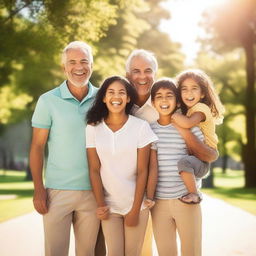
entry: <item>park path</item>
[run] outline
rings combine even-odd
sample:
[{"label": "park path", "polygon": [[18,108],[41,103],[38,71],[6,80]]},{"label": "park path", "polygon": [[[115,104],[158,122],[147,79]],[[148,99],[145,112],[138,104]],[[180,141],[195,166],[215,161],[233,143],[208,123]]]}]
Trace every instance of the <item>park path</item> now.
[{"label": "park path", "polygon": [[[248,213],[238,208],[232,206],[220,200],[204,195],[204,199],[201,204],[202,205],[203,219],[203,256],[256,256],[256,216]],[[43,229],[41,216],[35,212],[30,213],[2,223],[0,223],[0,256],[43,256]],[[73,235],[71,235],[70,256],[74,256],[74,240]],[[154,256],[158,256],[154,246]]]}]

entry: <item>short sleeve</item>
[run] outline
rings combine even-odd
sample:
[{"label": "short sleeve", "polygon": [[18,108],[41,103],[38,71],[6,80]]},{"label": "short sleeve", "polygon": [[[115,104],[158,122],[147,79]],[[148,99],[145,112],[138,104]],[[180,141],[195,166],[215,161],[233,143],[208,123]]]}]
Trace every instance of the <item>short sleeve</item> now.
[{"label": "short sleeve", "polygon": [[204,122],[208,121],[211,116],[212,116],[210,108],[205,104],[203,103],[198,103],[194,106],[193,106],[189,112],[189,116],[190,116],[194,113],[196,112],[200,112],[204,113],[204,114],[206,118]]},{"label": "short sleeve", "polygon": [[191,132],[201,141],[204,141],[204,136],[202,132],[199,127],[196,126],[191,128]]},{"label": "short sleeve", "polygon": [[139,136],[138,144],[138,148],[142,148],[149,144],[158,140],[158,138],[152,130],[149,125],[146,121],[143,121],[143,124],[140,131]]},{"label": "short sleeve", "polygon": [[86,136],[86,148],[93,148],[97,147],[95,145],[95,126],[89,125],[89,123],[86,127],[85,131],[86,135],[85,138]]},{"label": "short sleeve", "polygon": [[36,105],[36,107],[32,117],[32,127],[39,128],[43,128],[48,129],[50,128],[52,123],[52,119],[50,113],[49,108],[46,103],[42,96],[41,96],[38,101]]},{"label": "short sleeve", "polygon": [[156,142],[153,142],[151,145],[151,149],[154,150],[158,151],[157,150],[157,146]]}]

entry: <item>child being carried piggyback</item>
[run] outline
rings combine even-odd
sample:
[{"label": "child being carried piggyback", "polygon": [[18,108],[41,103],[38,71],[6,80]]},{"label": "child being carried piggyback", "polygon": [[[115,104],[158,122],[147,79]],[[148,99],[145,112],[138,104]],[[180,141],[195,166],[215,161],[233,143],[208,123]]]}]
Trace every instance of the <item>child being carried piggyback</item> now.
[{"label": "child being carried piggyback", "polygon": [[[215,125],[222,123],[223,118],[224,108],[214,88],[211,80],[202,70],[192,69],[181,72],[177,77],[177,82],[178,90],[181,101],[181,106],[182,114],[176,112],[172,116],[172,121],[179,126],[183,128],[191,128],[198,125],[204,136],[204,142],[210,147],[217,151],[218,138],[215,132]],[[209,163],[200,160],[191,154],[179,160],[178,165],[178,170],[185,185],[189,193],[180,198],[183,203],[193,204],[201,202],[201,196],[198,192],[196,186],[195,178],[202,178],[207,175],[209,168]]]}]

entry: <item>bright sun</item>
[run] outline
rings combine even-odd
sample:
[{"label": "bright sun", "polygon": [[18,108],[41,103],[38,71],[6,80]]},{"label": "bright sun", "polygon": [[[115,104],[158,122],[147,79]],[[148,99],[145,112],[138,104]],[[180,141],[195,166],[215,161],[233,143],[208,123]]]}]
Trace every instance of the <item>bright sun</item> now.
[{"label": "bright sun", "polygon": [[162,22],[160,27],[162,31],[168,33],[173,41],[180,42],[182,46],[182,50],[187,58],[185,63],[189,65],[192,64],[195,57],[199,49],[199,44],[195,41],[198,37],[203,35],[204,33],[203,29],[199,27],[199,23],[202,17],[202,13],[207,9],[218,5],[228,0],[170,0],[162,4],[166,9],[170,11],[171,15],[171,19]]}]

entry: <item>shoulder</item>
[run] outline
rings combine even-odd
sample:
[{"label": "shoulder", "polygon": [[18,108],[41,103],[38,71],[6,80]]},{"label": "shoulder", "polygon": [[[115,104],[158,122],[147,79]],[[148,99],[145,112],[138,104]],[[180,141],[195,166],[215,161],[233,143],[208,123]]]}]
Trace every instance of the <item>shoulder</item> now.
[{"label": "shoulder", "polygon": [[102,122],[99,123],[95,125],[93,124],[87,124],[86,127],[86,131],[89,132],[96,132],[96,133],[100,131],[103,127]]},{"label": "shoulder", "polygon": [[155,122],[151,123],[150,122],[150,126],[153,130],[153,128],[157,128],[158,126],[158,124],[156,120]]},{"label": "shoulder", "polygon": [[60,96],[60,87],[56,87],[56,88],[50,90],[46,92],[39,97],[40,100],[49,100],[51,99],[55,97],[53,96]]},{"label": "shoulder", "polygon": [[198,103],[196,104],[190,109],[194,112],[198,111],[202,112],[207,113],[209,112],[210,114],[210,110],[209,106],[203,103]]},{"label": "shoulder", "polygon": [[95,87],[89,80],[89,85],[90,95],[91,97],[95,97],[95,96],[97,93],[99,89],[100,88]]}]

